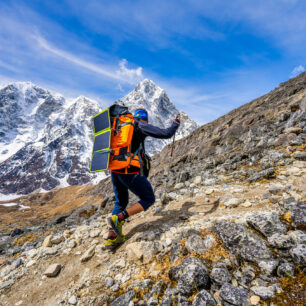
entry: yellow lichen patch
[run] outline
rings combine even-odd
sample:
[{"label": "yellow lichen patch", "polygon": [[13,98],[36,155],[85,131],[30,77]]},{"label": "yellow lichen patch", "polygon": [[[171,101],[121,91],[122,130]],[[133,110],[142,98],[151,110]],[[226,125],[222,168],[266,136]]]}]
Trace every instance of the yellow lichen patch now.
[{"label": "yellow lichen patch", "polygon": [[288,212],[283,215],[283,219],[290,224],[291,224],[293,220],[291,218],[291,212],[290,211]]},{"label": "yellow lichen patch", "polygon": [[297,274],[292,278],[278,278],[278,279],[283,291],[279,294],[276,294],[276,297],[268,301],[266,305],[271,305],[272,302],[275,305],[292,305],[301,306],[306,304],[306,277],[305,273],[300,269]]},{"label": "yellow lichen patch", "polygon": [[40,233],[35,235],[34,234],[33,232],[30,233],[24,236],[19,237],[18,239],[14,240],[13,245],[16,246],[21,246],[25,243],[28,242],[32,242],[36,241],[39,237],[44,236],[50,235],[53,231],[52,230],[48,230],[50,231]]}]

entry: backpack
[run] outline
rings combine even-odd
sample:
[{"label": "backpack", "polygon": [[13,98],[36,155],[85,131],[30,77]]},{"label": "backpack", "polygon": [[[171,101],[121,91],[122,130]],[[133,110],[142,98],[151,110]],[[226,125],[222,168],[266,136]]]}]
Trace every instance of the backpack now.
[{"label": "backpack", "polygon": [[93,128],[95,133],[94,144],[90,172],[110,170],[116,170],[126,168],[126,174],[128,166],[135,166],[141,168],[141,174],[143,174],[143,163],[142,156],[144,153],[144,148],[143,143],[133,154],[131,151],[132,146],[131,144],[135,128],[137,126],[137,122],[129,111],[127,107],[115,104],[114,105],[93,117]]}]

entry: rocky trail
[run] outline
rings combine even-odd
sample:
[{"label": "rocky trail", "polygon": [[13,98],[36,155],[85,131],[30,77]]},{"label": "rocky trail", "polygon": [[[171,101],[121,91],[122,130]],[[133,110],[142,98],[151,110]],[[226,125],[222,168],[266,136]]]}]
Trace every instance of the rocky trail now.
[{"label": "rocky trail", "polygon": [[[290,80],[268,94],[194,131],[191,135],[176,142],[173,161],[170,166],[168,156],[170,148],[166,147],[152,159],[153,168],[150,178],[155,189],[156,203],[149,210],[131,218],[123,227],[128,240],[116,250],[111,251],[104,248],[104,239],[107,233],[106,219],[113,204],[113,199],[108,178],[97,185],[74,191],[79,201],[72,212],[66,207],[53,214],[45,213],[43,221],[37,225],[12,228],[12,224],[3,227],[0,242],[0,305],[195,305],[305,305],[306,225],[306,155],[305,151],[306,129],[306,72]],[[54,210],[61,204],[56,202],[57,190],[49,199],[48,194],[36,195],[36,205],[44,201],[45,212],[51,203]],[[167,185],[167,203],[164,207],[160,201],[165,181]],[[22,200],[31,206],[31,201],[26,197]]]}]

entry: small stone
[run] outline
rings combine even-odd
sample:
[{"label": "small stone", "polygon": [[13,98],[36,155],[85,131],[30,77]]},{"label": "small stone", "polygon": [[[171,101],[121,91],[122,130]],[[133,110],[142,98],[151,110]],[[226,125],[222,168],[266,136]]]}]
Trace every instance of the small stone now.
[{"label": "small stone", "polygon": [[176,189],[180,189],[184,187],[184,183],[179,183],[177,184],[176,184],[174,188]]},{"label": "small stone", "polygon": [[216,304],[213,297],[211,296],[209,292],[204,289],[203,289],[196,295],[193,301],[193,306],[215,306]]},{"label": "small stone", "polygon": [[73,248],[77,245],[76,241],[73,239],[69,239],[67,242],[67,247],[72,249]]},{"label": "small stone", "polygon": [[23,263],[22,259],[20,258],[18,258],[15,262],[14,260],[13,266],[15,269],[22,265]]},{"label": "small stone", "polygon": [[224,203],[225,206],[228,207],[237,207],[241,202],[241,200],[237,198],[233,198],[226,200]]},{"label": "small stone", "polygon": [[245,201],[241,206],[245,207],[246,208],[253,206],[251,205],[253,204],[249,201]]},{"label": "small stone", "polygon": [[205,194],[208,195],[212,194],[214,191],[214,189],[210,188],[209,188],[205,190]]},{"label": "small stone", "polygon": [[297,127],[291,127],[286,129],[285,128],[284,133],[289,134],[289,133],[300,134],[303,130],[301,128]]},{"label": "small stone", "polygon": [[297,231],[290,231],[287,233],[296,244],[305,244],[306,242],[306,235],[303,231],[299,230],[295,230]]},{"label": "small stone", "polygon": [[36,256],[38,251],[37,249],[32,249],[27,252],[27,257],[32,258]]},{"label": "small stone", "polygon": [[202,181],[202,177],[200,176],[196,176],[193,182],[195,183],[193,184],[199,185]]},{"label": "small stone", "polygon": [[306,152],[298,152],[294,154],[293,157],[298,160],[306,161]]},{"label": "small stone", "polygon": [[111,290],[114,292],[115,292],[119,291],[120,287],[120,282],[116,283],[116,284],[112,286]]},{"label": "small stone", "polygon": [[0,283],[0,290],[4,289],[4,288],[8,287],[14,283],[14,280],[10,280],[6,281],[2,283]]},{"label": "small stone", "polygon": [[27,262],[25,266],[28,267],[30,267],[36,264],[36,260],[29,260],[31,261]]},{"label": "small stone", "polygon": [[247,305],[247,301],[248,291],[244,289],[234,286],[230,284],[226,283],[225,285],[224,283],[220,290],[220,296],[226,301],[234,305]]},{"label": "small stone", "polygon": [[107,289],[111,287],[114,283],[114,281],[111,277],[107,277],[105,280],[105,286]]},{"label": "small stone", "polygon": [[295,272],[295,266],[293,264],[289,263],[281,263],[277,269],[277,275],[280,277],[287,277],[292,278],[294,276]]},{"label": "small stone", "polygon": [[225,268],[213,268],[210,276],[217,284],[221,285],[225,283],[230,283],[231,281],[231,277],[227,269]]},{"label": "small stone", "polygon": [[77,297],[73,295],[73,296],[70,297],[68,301],[68,303],[72,305],[76,305],[78,301]]},{"label": "small stone", "polygon": [[120,268],[124,268],[126,265],[124,258],[122,258],[118,260],[115,264],[116,267]]},{"label": "small stone", "polygon": [[100,235],[101,231],[100,229],[94,229],[90,231],[90,237],[93,238],[98,237]]},{"label": "small stone", "polygon": [[51,243],[52,235],[48,235],[50,236],[47,236],[44,240],[42,244],[42,247],[52,247],[52,241]]},{"label": "small stone", "polygon": [[172,244],[172,240],[170,238],[166,238],[165,242],[167,246],[170,246]]},{"label": "small stone", "polygon": [[61,269],[61,265],[56,263],[51,265],[50,265],[43,274],[49,277],[53,277],[57,276]]},{"label": "small stone", "polygon": [[301,264],[299,265],[305,266],[306,264],[306,245],[302,244],[299,244],[294,248],[290,250],[290,255],[292,256],[293,260],[296,264]]},{"label": "small stone", "polygon": [[59,244],[64,241],[64,237],[61,235],[55,235],[57,236],[53,236],[51,239],[51,243],[54,244]]},{"label": "small stone", "polygon": [[259,286],[254,286],[249,289],[253,292],[254,292],[254,294],[265,300],[271,298],[275,297],[274,291],[275,293],[275,288],[272,286],[267,287]]},{"label": "small stone", "polygon": [[250,297],[250,304],[253,305],[258,305],[260,301],[260,297],[255,295],[254,295]]},{"label": "small stone", "polygon": [[81,259],[81,262],[85,262],[92,258],[95,253],[95,245],[91,247],[84,253],[85,254],[81,257],[80,261]]}]

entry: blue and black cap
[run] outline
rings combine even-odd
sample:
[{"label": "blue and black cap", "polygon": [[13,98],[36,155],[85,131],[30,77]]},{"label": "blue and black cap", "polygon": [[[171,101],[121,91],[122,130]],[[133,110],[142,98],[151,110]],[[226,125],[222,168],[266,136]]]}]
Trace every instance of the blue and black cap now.
[{"label": "blue and black cap", "polygon": [[137,109],[134,114],[134,118],[136,118],[144,120],[148,122],[148,114],[146,110],[144,109]]}]

